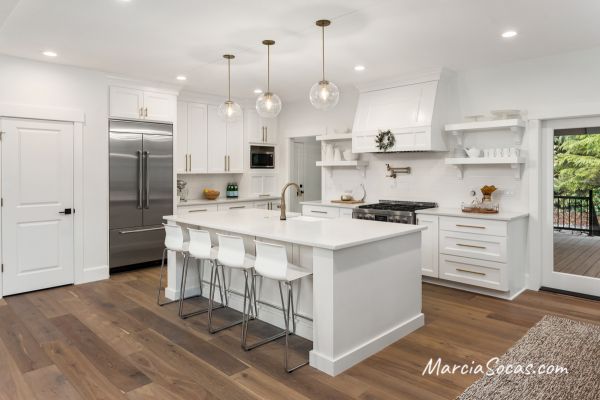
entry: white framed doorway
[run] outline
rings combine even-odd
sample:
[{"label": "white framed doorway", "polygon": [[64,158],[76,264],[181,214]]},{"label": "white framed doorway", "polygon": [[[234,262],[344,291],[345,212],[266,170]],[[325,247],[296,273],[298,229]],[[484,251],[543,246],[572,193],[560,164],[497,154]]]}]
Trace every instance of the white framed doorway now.
[{"label": "white framed doorway", "polygon": [[[574,232],[568,237],[569,229],[561,229],[564,225],[564,217],[560,216],[563,206],[561,202],[563,197],[577,197],[575,196],[564,196],[560,193],[555,193],[555,135],[563,135],[565,131],[581,128],[600,127],[600,116],[596,117],[568,118],[543,121],[541,132],[541,153],[542,175],[541,194],[542,258],[542,286],[546,288],[600,297],[600,278],[580,272],[584,270],[578,267],[583,263],[593,264],[597,257],[600,264],[600,237],[594,238],[584,232]],[[576,203],[579,208],[585,208],[581,203]],[[582,224],[586,224],[585,219],[590,216],[586,215]],[[597,247],[595,242],[589,243],[594,240],[598,240]],[[569,215],[569,221],[574,219]]]},{"label": "white framed doorway", "polygon": [[301,201],[321,200],[321,168],[316,166],[316,162],[321,159],[321,144],[317,141],[315,136],[309,136],[307,137],[296,137],[290,139],[290,180],[299,184],[302,192],[302,197],[290,196],[290,210],[294,212],[301,212]]},{"label": "white framed doorway", "polygon": [[75,283],[75,197],[74,193],[75,179],[74,163],[75,131],[73,122],[12,118],[0,118],[0,129],[3,133],[0,148],[1,189],[2,197],[1,227],[2,259],[4,271],[2,275],[2,296]]}]

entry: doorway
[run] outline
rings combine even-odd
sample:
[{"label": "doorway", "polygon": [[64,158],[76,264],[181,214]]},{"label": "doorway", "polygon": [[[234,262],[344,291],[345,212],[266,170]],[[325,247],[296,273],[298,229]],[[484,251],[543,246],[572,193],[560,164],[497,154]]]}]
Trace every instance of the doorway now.
[{"label": "doorway", "polygon": [[290,210],[294,212],[302,212],[301,201],[321,200],[321,168],[316,166],[316,162],[321,159],[321,146],[314,136],[309,137],[300,137],[291,139],[290,180],[299,184],[303,193],[303,197],[290,196]]},{"label": "doorway", "polygon": [[598,217],[600,213],[600,120],[596,121],[572,119],[548,123],[544,131],[544,146],[545,154],[549,155],[546,165],[551,173],[546,175],[546,187],[545,212],[548,224],[545,229],[550,246],[544,246],[551,257],[544,262],[543,279],[543,287],[592,296],[600,296],[600,227]]},{"label": "doorway", "polygon": [[74,134],[73,123],[63,122],[5,118],[0,120],[0,129],[3,133],[1,143],[2,209],[1,218],[2,226],[3,294],[8,295],[74,283],[74,277]]}]

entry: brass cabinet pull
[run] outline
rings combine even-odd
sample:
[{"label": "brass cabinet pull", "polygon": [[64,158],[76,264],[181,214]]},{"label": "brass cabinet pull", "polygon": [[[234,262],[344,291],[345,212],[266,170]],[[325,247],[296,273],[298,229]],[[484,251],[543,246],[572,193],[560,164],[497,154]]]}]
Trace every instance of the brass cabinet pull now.
[{"label": "brass cabinet pull", "polygon": [[224,159],[224,170],[227,171],[227,157],[225,154]]},{"label": "brass cabinet pull", "polygon": [[209,210],[207,209],[196,209],[194,210],[189,210],[188,213],[203,212],[205,212]]},{"label": "brass cabinet pull", "polygon": [[310,210],[311,213],[326,214],[328,213],[326,211]]},{"label": "brass cabinet pull", "polygon": [[148,109],[147,107],[143,110],[145,110],[144,113],[144,117],[146,117],[147,119],[148,115]]},{"label": "brass cabinet pull", "polygon": [[472,228],[481,229],[486,229],[486,227],[482,226],[468,225],[460,224],[456,224],[456,227]]},{"label": "brass cabinet pull", "polygon": [[193,155],[189,154],[189,169],[190,173],[192,169],[192,156]]},{"label": "brass cabinet pull", "polygon": [[233,206],[228,209],[242,209],[247,207],[245,206]]},{"label": "brass cabinet pull", "polygon": [[486,249],[486,247],[484,246],[473,245],[467,244],[457,243],[456,245],[458,246],[465,247],[481,249]]},{"label": "brass cabinet pull", "polygon": [[143,107],[140,107],[139,110],[139,117],[142,118],[144,117],[144,114]]},{"label": "brass cabinet pull", "polygon": [[456,268],[456,271],[468,273],[476,275],[485,276],[486,274],[481,272],[466,270],[467,269]]}]

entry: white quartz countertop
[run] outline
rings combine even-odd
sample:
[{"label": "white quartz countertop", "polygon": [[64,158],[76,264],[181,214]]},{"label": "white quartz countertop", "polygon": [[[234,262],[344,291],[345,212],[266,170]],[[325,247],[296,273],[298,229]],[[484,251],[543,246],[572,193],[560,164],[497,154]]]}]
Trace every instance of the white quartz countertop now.
[{"label": "white quartz countertop", "polygon": [[260,209],[241,209],[209,213],[177,216],[168,216],[162,217],[168,221],[211,229],[308,246],[333,250],[337,250],[410,234],[424,230],[424,226],[349,219],[324,219],[300,216],[289,212],[287,221],[280,221],[280,212]]},{"label": "white quartz countertop", "polygon": [[233,203],[242,202],[267,201],[281,198],[278,196],[271,195],[267,195],[261,196],[257,195],[255,196],[241,196],[237,198],[230,198],[220,197],[214,200],[202,199],[191,199],[185,202],[179,202],[177,205],[180,207],[199,205],[214,204]]},{"label": "white quartz countertop", "polygon": [[468,213],[463,212],[458,208],[431,208],[429,209],[417,210],[416,213],[421,214],[443,216],[447,216],[467,218],[471,218],[493,220],[510,221],[515,219],[528,217],[528,212],[521,212],[501,211],[496,214],[490,214]]},{"label": "white quartz countertop", "polygon": [[353,204],[333,203],[331,201],[325,200],[315,200],[313,201],[304,201],[299,203],[302,205],[322,206],[327,207],[348,208],[355,208],[366,203]]}]

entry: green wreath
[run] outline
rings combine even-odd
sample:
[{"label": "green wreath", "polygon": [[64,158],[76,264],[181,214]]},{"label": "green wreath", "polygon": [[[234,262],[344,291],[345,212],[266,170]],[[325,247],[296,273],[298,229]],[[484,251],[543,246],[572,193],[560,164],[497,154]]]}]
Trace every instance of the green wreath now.
[{"label": "green wreath", "polygon": [[379,150],[381,150],[385,152],[394,147],[395,143],[395,136],[391,133],[390,129],[385,131],[379,131],[379,132],[375,139],[376,144]]}]

